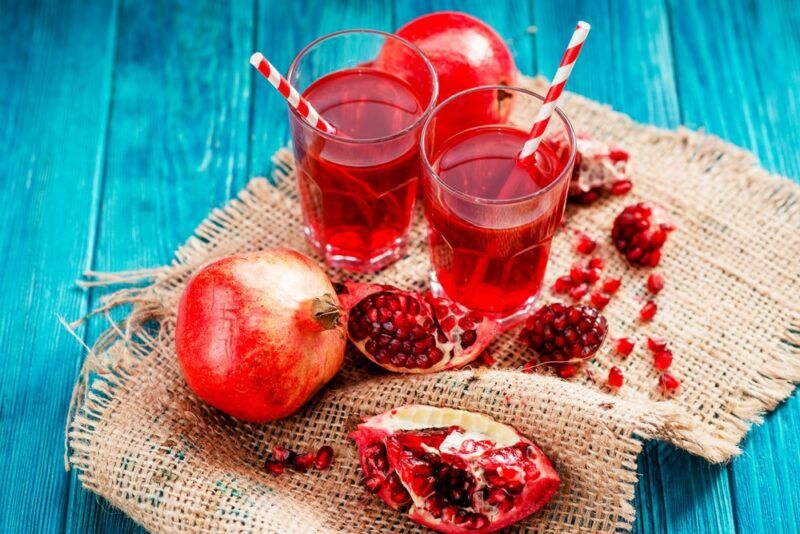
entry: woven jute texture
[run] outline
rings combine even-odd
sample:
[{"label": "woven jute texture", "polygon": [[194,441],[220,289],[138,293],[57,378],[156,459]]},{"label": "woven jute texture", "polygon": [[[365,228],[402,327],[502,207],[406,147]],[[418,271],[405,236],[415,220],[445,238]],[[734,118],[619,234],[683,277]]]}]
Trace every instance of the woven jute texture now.
[{"label": "woven jute texture", "polygon": [[[67,429],[67,456],[82,482],[153,532],[364,532],[421,530],[402,515],[391,511],[361,488],[356,452],[346,437],[361,417],[411,402],[457,407],[483,412],[512,425],[536,441],[554,462],[563,482],[552,503],[516,528],[538,532],[629,531],[634,518],[633,497],[641,439],[660,438],[717,463],[732,457],[750,424],[789,395],[800,376],[800,188],[759,168],[752,155],[715,138],[683,130],[667,131],[643,126],[592,101],[570,94],[562,102],[576,129],[625,148],[631,153],[635,186],[629,196],[608,198],[588,208],[567,208],[567,226],[554,240],[547,282],[566,272],[576,258],[571,246],[573,231],[583,229],[600,241],[599,254],[608,261],[606,272],[623,277],[622,288],[605,311],[612,338],[632,336],[638,349],[624,361],[613,353],[609,342],[573,382],[518,371],[532,356],[516,339],[519,330],[509,331],[491,346],[496,365],[421,376],[386,375],[351,350],[339,375],[297,414],[284,421],[258,425],[237,422],[204,405],[184,386],[173,351],[176,303],[188,278],[204,263],[226,254],[280,245],[305,250],[290,152],[276,153],[275,186],[265,179],[255,179],[226,207],[213,211],[181,249],[171,265],[146,271],[105,275],[91,273],[84,286],[122,284],[123,288],[107,296],[97,315],[111,319],[110,309],[128,304],[128,316],[111,324],[92,347],[75,391]],[[642,200],[657,202],[668,210],[679,228],[667,241],[660,270],[668,285],[657,297],[659,312],[651,323],[642,324],[635,319],[645,297],[646,271],[627,266],[609,242],[610,226],[622,206]],[[330,443],[336,451],[334,467],[326,471],[273,477],[264,472],[263,463],[275,443],[302,450]],[[424,221],[416,213],[407,256],[378,274],[353,277],[411,288],[424,288],[428,269]],[[672,372],[683,382],[678,395],[665,401],[657,388],[658,377],[644,344],[647,334],[667,338],[675,356]],[[603,389],[606,372],[614,364],[625,374],[625,385],[617,395]],[[528,80],[524,83],[541,90],[541,81]],[[345,279],[345,273],[331,271],[332,279]],[[520,116],[533,117],[532,110],[518,109]]]}]

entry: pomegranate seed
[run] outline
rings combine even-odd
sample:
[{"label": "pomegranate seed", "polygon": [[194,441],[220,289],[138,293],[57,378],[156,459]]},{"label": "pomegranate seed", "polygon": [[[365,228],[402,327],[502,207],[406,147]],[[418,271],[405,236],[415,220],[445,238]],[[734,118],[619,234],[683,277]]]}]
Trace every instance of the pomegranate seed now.
[{"label": "pomegranate seed", "polygon": [[589,268],[594,269],[602,270],[606,267],[606,263],[604,259],[599,257],[591,258],[588,264]]},{"label": "pomegranate seed", "polygon": [[571,378],[576,374],[577,370],[577,366],[573,364],[564,364],[558,366],[557,373],[559,377],[564,378]]},{"label": "pomegranate seed", "polygon": [[592,253],[597,247],[597,243],[586,234],[582,232],[578,232],[578,238],[575,245],[576,251],[581,254],[587,255]]},{"label": "pomegranate seed", "polygon": [[601,310],[604,309],[610,300],[610,296],[600,292],[596,291],[590,294],[590,298],[592,305],[596,308]]},{"label": "pomegranate seed", "polygon": [[562,294],[567,292],[573,287],[573,282],[571,276],[565,275],[557,278],[553,286],[553,292],[557,294]]},{"label": "pomegranate seed", "polygon": [[490,350],[486,349],[481,354],[479,357],[480,362],[487,366],[491,366],[494,365],[495,361],[492,355]]},{"label": "pomegranate seed", "polygon": [[647,281],[647,288],[651,293],[656,294],[662,290],[664,286],[664,281],[662,276],[656,273],[649,274]]},{"label": "pomegranate seed", "polygon": [[663,371],[669,368],[672,362],[673,358],[672,352],[668,350],[662,350],[664,351],[657,352],[654,357],[654,367],[659,370]]},{"label": "pomegranate seed", "polygon": [[660,375],[660,384],[664,393],[668,394],[673,392],[677,390],[680,385],[680,381],[669,373],[665,372]]},{"label": "pomegranate seed", "polygon": [[621,285],[621,279],[617,278],[607,278],[603,282],[602,287],[602,291],[608,294],[613,294],[617,292]]},{"label": "pomegranate seed", "polygon": [[589,268],[584,273],[584,278],[588,283],[589,285],[593,284],[599,280],[601,275],[601,270],[594,268]]},{"label": "pomegranate seed", "polygon": [[585,271],[583,267],[580,262],[576,262],[571,266],[570,273],[570,277],[574,285],[575,284],[579,284],[585,281]]},{"label": "pomegranate seed", "polygon": [[265,467],[267,471],[274,475],[279,475],[283,473],[285,469],[284,464],[273,460],[267,460],[265,463]]},{"label": "pomegranate seed", "polygon": [[646,321],[650,321],[655,315],[657,311],[657,305],[650,299],[641,309],[639,313],[641,320]]},{"label": "pomegranate seed", "polygon": [[582,283],[573,287],[569,292],[570,297],[575,300],[578,301],[584,297],[588,291],[588,284]]},{"label": "pomegranate seed", "polygon": [[284,447],[280,446],[274,446],[272,453],[273,459],[277,462],[284,463],[288,461],[294,453]]},{"label": "pomegranate seed", "polygon": [[616,342],[615,348],[616,352],[624,356],[630,355],[633,350],[635,345],[633,341],[630,340],[630,338],[619,338]]},{"label": "pomegranate seed", "polygon": [[310,451],[304,454],[295,456],[292,461],[291,465],[295,470],[299,471],[304,472],[310,468],[314,463],[315,458],[315,454]]},{"label": "pomegranate seed", "polygon": [[609,370],[607,381],[609,387],[616,389],[621,388],[623,384],[623,375],[621,371],[618,367],[614,366]]},{"label": "pomegranate seed", "polygon": [[626,161],[630,158],[628,152],[620,148],[612,147],[609,150],[609,158],[613,161],[617,162],[618,161]]},{"label": "pomegranate seed", "polygon": [[331,465],[333,458],[334,450],[329,446],[322,446],[317,452],[314,461],[314,467],[318,470],[322,470],[327,468]]},{"label": "pomegranate seed", "polygon": [[656,353],[665,350],[667,346],[667,341],[662,338],[651,337],[647,337],[647,345],[650,351]]},{"label": "pomegranate seed", "polygon": [[632,189],[633,185],[630,180],[623,179],[614,182],[611,186],[611,193],[618,196],[628,194]]}]

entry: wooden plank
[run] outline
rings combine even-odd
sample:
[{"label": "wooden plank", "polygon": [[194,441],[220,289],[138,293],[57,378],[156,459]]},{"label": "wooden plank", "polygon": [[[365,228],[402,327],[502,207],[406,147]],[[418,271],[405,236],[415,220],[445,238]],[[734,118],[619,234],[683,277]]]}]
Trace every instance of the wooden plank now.
[{"label": "wooden plank", "polygon": [[[796,29],[800,19],[797,4],[788,1],[767,3],[745,2],[736,5],[719,0],[698,6],[676,1],[671,4],[675,52],[680,73],[678,80],[685,122],[694,127],[702,127],[731,141],[754,151],[767,168],[800,181],[800,161],[797,148],[800,144],[800,93],[796,90],[800,76],[800,38]],[[796,395],[766,418],[765,424],[753,428],[744,443],[743,454],[732,462],[729,469],[736,527],[739,532],[800,532],[800,493],[797,488],[800,477],[800,401]],[[717,14],[714,24],[709,25],[704,17],[709,11]]]},{"label": "wooden plank", "polygon": [[[309,0],[301,2],[277,2],[262,0],[258,5],[255,49],[262,51],[277,68],[286,73],[292,60],[299,51],[314,39],[331,32],[345,29],[362,28],[390,31],[394,28],[394,3],[390,0],[371,1],[367,0],[350,1],[335,5],[323,0]],[[253,175],[268,176],[272,168],[271,156],[290,141],[286,103],[254,70],[253,75],[253,105],[251,139],[252,145],[250,164]],[[284,22],[276,25],[276,21]]]},{"label": "wooden plank", "polygon": [[93,231],[93,215],[102,176],[102,146],[106,129],[113,55],[114,3],[85,3],[69,0],[44,0],[35,3],[7,1],[0,10],[0,42],[3,53],[0,63],[0,183],[0,263],[3,275],[0,279],[0,392],[0,447],[3,465],[0,477],[0,532],[58,532],[64,524],[69,479],[63,465],[63,433],[68,401],[82,355],[79,345],[56,321],[56,311],[74,319],[86,312],[86,297],[72,283],[92,253],[85,244]]},{"label": "wooden plank", "polygon": [[[222,203],[247,176],[250,84],[249,56],[252,50],[255,6],[249,1],[225,2],[203,1],[162,4],[123,0],[119,8],[112,104],[106,151],[106,177],[99,217],[94,268],[103,271],[140,268],[166,263],[172,259],[172,251],[191,234],[194,227],[215,207]],[[137,530],[132,521],[104,501],[81,489],[74,479],[65,530],[79,532],[111,532]],[[96,306],[98,294],[94,293],[91,304]]]},{"label": "wooden plank", "polygon": [[[568,89],[608,104],[640,121],[673,128],[681,121],[680,109],[676,86],[676,71],[673,65],[667,10],[662,2],[641,3],[635,0],[587,2],[552,0],[534,2],[534,17],[537,30],[536,47],[540,72],[549,78],[555,71],[566,44],[577,20],[582,19],[592,24],[592,30],[569,82]],[[707,466],[704,462],[672,447],[653,443],[647,445],[639,459],[640,482],[636,490],[637,521],[635,525],[635,532],[667,531],[672,533],[697,532],[708,527],[717,532],[731,531],[733,527],[727,475],[724,468]]]}]

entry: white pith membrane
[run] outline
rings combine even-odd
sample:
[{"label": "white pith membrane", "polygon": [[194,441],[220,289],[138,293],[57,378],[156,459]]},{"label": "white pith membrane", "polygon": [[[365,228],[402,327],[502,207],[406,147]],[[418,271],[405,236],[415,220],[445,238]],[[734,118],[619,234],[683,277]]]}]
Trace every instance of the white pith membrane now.
[{"label": "white pith membrane", "polygon": [[[348,334],[351,341],[364,355],[387,370],[406,373],[430,373],[462,366],[476,358],[494,338],[496,330],[495,322],[448,299],[418,294],[401,290],[392,286],[346,283],[346,287],[351,293],[352,299],[340,294],[340,299],[349,304]],[[382,331],[383,325],[394,320],[389,311],[413,319],[413,323],[403,323],[400,327],[392,324],[393,331]],[[376,341],[385,335],[387,340],[403,339],[403,347],[390,350]],[[399,328],[405,331],[401,337]]]},{"label": "white pith membrane", "polygon": [[[387,480],[395,474],[412,501],[408,514],[415,521],[444,532],[490,532],[511,524],[536,511],[548,501],[557,488],[559,478],[541,450],[511,427],[498,422],[485,415],[456,409],[413,405],[394,409],[369,419],[349,436],[357,442],[365,478],[375,477],[374,465],[363,450],[375,451],[376,443],[384,444],[389,466],[382,475]],[[385,491],[381,487],[370,489],[395,509],[408,503],[398,503],[391,495],[397,496],[397,489]]]}]

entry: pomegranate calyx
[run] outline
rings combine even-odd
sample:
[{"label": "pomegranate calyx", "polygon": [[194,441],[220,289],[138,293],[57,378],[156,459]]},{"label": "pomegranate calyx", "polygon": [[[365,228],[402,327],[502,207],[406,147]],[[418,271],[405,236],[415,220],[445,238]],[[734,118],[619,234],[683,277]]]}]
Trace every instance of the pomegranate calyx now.
[{"label": "pomegranate calyx", "polygon": [[311,303],[311,318],[320,326],[322,330],[329,330],[340,326],[343,313],[342,309],[336,301],[335,297],[327,293],[322,296],[314,298]]}]

